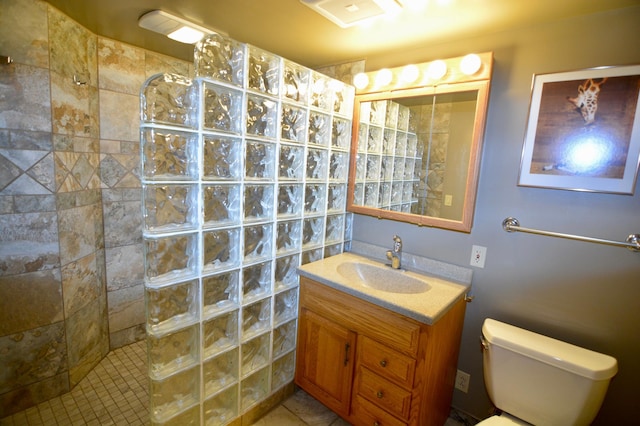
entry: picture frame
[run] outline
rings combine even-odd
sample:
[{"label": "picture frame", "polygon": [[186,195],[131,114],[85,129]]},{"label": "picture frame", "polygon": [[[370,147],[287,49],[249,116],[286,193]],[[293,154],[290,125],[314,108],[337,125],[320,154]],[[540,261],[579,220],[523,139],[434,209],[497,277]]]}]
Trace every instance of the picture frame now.
[{"label": "picture frame", "polygon": [[605,67],[558,73],[536,74],[533,78],[529,114],[522,155],[518,185],[543,188],[633,195],[640,165],[640,65]]}]

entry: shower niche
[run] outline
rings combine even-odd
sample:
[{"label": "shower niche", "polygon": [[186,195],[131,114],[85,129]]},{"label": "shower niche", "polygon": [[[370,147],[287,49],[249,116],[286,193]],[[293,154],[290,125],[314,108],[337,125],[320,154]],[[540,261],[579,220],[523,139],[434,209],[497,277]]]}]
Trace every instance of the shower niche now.
[{"label": "shower niche", "polygon": [[166,74],[156,75],[145,82],[141,92],[141,141],[145,276],[145,298],[147,318],[151,424],[163,425],[223,425],[233,423],[266,399],[290,385],[294,378],[298,299],[298,265],[342,252],[350,242],[351,216],[346,211],[347,185],[354,88],[261,49],[214,34],[198,43],[194,55],[195,78]]}]

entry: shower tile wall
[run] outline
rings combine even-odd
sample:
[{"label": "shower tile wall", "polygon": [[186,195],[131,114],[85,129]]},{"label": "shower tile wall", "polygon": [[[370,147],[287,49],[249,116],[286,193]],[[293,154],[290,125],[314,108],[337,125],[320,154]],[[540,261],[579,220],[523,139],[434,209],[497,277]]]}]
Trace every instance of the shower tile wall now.
[{"label": "shower tile wall", "polygon": [[28,407],[69,390],[112,348],[123,345],[144,337],[143,271],[140,211],[139,152],[139,88],[147,76],[168,70],[190,74],[189,64],[96,36],[45,2],[38,0],[0,0],[0,35],[2,55],[10,55],[15,63],[0,67],[0,270],[0,417]]},{"label": "shower tile wall", "polygon": [[151,419],[154,424],[228,424],[293,382],[298,292],[297,265],[342,252],[350,237],[350,215],[346,214],[346,188],[354,88],[257,48],[215,35],[202,41],[195,50],[195,80],[173,74],[162,74],[148,80],[142,90],[143,211],[144,215],[145,272],[150,379]]}]

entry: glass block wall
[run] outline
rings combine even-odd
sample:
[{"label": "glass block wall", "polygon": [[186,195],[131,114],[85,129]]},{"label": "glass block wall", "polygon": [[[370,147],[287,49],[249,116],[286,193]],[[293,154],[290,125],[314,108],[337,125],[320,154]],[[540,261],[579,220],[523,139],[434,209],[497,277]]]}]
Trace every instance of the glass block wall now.
[{"label": "glass block wall", "polygon": [[294,376],[298,293],[297,265],[342,252],[350,239],[351,219],[345,211],[354,88],[260,49],[215,34],[199,43],[194,54],[195,79],[169,74],[153,76],[141,89],[141,135],[146,295],[151,417],[152,424],[227,424],[292,381]]},{"label": "glass block wall", "polygon": [[393,101],[381,100],[361,103],[356,166],[356,176],[354,204],[388,210],[415,213],[423,152],[423,144],[419,143],[415,130],[416,126],[409,108]]}]

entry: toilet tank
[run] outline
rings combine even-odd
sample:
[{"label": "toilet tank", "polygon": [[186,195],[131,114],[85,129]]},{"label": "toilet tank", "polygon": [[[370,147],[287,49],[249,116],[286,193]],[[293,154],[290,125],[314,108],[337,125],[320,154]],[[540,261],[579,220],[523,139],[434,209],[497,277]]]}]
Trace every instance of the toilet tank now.
[{"label": "toilet tank", "polygon": [[560,426],[577,425],[589,425],[597,415],[607,390],[610,380],[617,372],[617,361],[613,357],[592,351],[491,319],[486,319],[482,327],[484,379],[489,396],[496,407],[509,414],[534,425],[556,425]]}]

